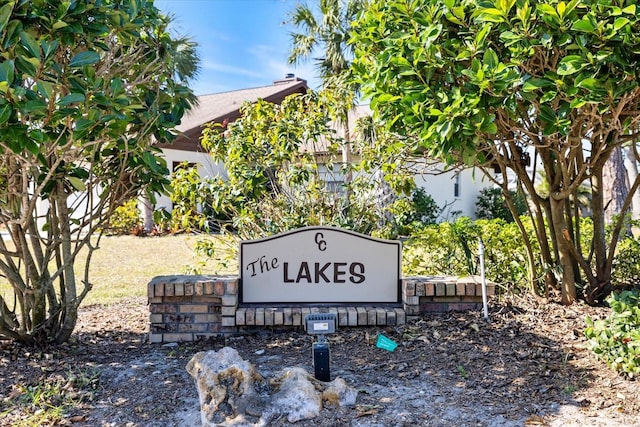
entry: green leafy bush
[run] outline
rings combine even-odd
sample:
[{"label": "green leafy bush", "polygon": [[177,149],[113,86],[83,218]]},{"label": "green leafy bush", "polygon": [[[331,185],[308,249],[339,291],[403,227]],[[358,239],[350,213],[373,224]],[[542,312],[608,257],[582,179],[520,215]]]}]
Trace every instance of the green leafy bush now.
[{"label": "green leafy bush", "polygon": [[640,283],[640,240],[631,237],[627,237],[620,241],[617,246],[616,255],[613,262],[612,275],[612,283],[617,286],[638,286]]},{"label": "green leafy bush", "polygon": [[408,276],[419,275],[452,275],[464,270],[464,264],[461,265],[456,261],[461,258],[458,249],[452,239],[452,235],[449,223],[443,223],[425,227],[423,229],[417,230],[405,241],[403,247],[402,268],[403,274]]},{"label": "green leafy bush", "polygon": [[[427,226],[415,231],[404,244],[403,255],[403,272],[407,275],[459,275],[480,274],[478,254],[480,237],[483,241],[484,247],[486,278],[502,285],[512,291],[521,292],[528,288],[528,270],[527,259],[520,233],[515,223],[507,223],[501,219],[472,221],[467,217],[462,217],[451,223],[448,222]],[[524,216],[525,227],[532,233],[530,220]]]},{"label": "green leafy bush", "polygon": [[169,222],[169,229],[173,232],[182,231],[191,232],[195,230],[208,230],[208,225],[207,215],[203,212],[202,206],[206,206],[211,193],[211,186],[209,180],[202,180],[199,175],[197,166],[184,163],[175,170],[171,176],[171,189],[170,198],[173,205]]},{"label": "green leafy bush", "polygon": [[624,374],[631,378],[637,377],[640,372],[640,291],[636,290],[612,294],[606,299],[612,310],[611,316],[603,320],[593,320],[587,317],[585,335],[588,339],[591,350],[609,366],[614,370]]},{"label": "green leafy bush", "polygon": [[403,271],[405,275],[464,275],[475,274],[475,260],[470,247],[476,243],[478,238],[478,229],[468,217],[462,217],[452,223],[446,222],[427,226],[416,230],[404,244],[403,255]]},{"label": "green leafy bush", "polygon": [[[475,223],[478,228],[484,244],[485,265],[487,277],[494,282],[503,284],[512,292],[521,293],[529,288],[529,267],[524,243],[520,231],[515,222],[507,222],[501,218],[492,220],[477,220]],[[536,250],[532,220],[528,217],[521,217],[524,226]],[[540,272],[539,265],[537,267]]]},{"label": "green leafy bush", "polygon": [[410,197],[400,197],[388,208],[393,217],[393,223],[388,224],[389,231],[384,231],[385,237],[395,237],[399,235],[409,236],[414,230],[418,230],[426,225],[431,225],[435,224],[442,210],[431,196],[422,188],[416,188],[412,192]]},{"label": "green leafy bush", "polygon": [[[514,218],[508,207],[505,196],[500,188],[486,188],[481,190],[480,194],[476,202],[476,217],[480,219],[502,219],[507,222],[513,222]],[[518,215],[524,215],[527,211],[526,201],[521,192],[510,191],[510,196],[512,199]]]},{"label": "green leafy bush", "polygon": [[141,213],[138,208],[137,199],[131,199],[115,209],[114,213],[110,218],[105,230],[106,234],[120,235],[136,233],[138,229],[142,227]]},{"label": "green leafy bush", "polygon": [[[456,275],[479,274],[478,263],[478,239],[482,239],[484,246],[486,277],[512,292],[521,293],[530,290],[530,268],[523,238],[516,223],[498,219],[484,219],[473,221],[463,216],[454,222],[428,225],[421,228],[415,228],[404,243],[403,256],[403,272],[407,275]],[[626,288],[640,285],[640,241],[629,236],[620,240],[614,261],[612,284],[614,289]],[[543,266],[540,261],[539,246],[535,237],[532,219],[523,215],[520,219],[529,237],[534,253],[535,269],[540,280],[538,286],[543,287],[542,275],[546,272],[545,268],[555,268],[551,266]],[[582,248],[589,248],[590,240],[593,235],[593,221],[589,218],[583,218],[580,223]]]},{"label": "green leafy bush", "polygon": [[[242,117],[226,125],[212,125],[203,131],[202,146],[209,151],[213,160],[224,163],[227,177],[216,181],[209,192],[198,186],[197,181],[183,179],[178,200],[187,200],[181,216],[188,218],[204,195],[209,196],[200,206],[210,205],[212,214],[230,219],[229,227],[242,239],[263,237],[295,228],[314,225],[334,225],[367,234],[372,232],[383,220],[384,206],[379,206],[377,195],[381,193],[382,183],[367,173],[357,173],[355,163],[337,162],[345,142],[330,125],[344,110],[345,100],[335,93],[323,91],[289,96],[280,105],[261,100],[251,104],[245,104],[241,109]],[[321,149],[326,155],[321,156],[313,155]],[[176,192],[179,185],[174,183]]]}]

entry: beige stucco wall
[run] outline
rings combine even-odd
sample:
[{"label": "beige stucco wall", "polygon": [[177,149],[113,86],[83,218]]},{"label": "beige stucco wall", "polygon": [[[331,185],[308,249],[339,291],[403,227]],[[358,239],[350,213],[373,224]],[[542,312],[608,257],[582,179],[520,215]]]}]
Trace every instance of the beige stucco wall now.
[{"label": "beige stucco wall", "polygon": [[[439,207],[444,208],[441,220],[453,220],[453,212],[460,212],[460,215],[475,218],[476,202],[481,190],[492,186],[491,182],[478,170],[470,169],[464,169],[466,170],[446,172],[441,174],[416,174],[416,185],[423,188],[432,197]],[[459,196],[454,195],[457,173],[459,176]]]}]

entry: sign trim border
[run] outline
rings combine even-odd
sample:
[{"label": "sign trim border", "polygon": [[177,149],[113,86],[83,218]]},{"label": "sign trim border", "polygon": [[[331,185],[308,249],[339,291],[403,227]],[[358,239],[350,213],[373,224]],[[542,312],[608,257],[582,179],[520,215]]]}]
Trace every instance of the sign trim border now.
[{"label": "sign trim border", "polygon": [[[352,306],[356,307],[375,306],[402,306],[402,241],[381,239],[361,233],[337,227],[319,226],[310,226],[295,229],[258,239],[243,241],[239,242],[239,262],[238,291],[239,303],[246,307],[272,306],[288,306],[293,307],[301,305],[311,305],[328,307],[335,306]],[[264,302],[243,302],[243,273],[242,269],[243,263],[243,245],[248,245],[265,242],[304,232],[313,231],[323,231],[321,230],[341,233],[383,244],[396,246],[397,260],[397,278],[396,282],[397,292],[397,297],[395,302],[389,301],[357,303],[358,302],[317,302],[311,301],[289,302],[266,301]]]}]

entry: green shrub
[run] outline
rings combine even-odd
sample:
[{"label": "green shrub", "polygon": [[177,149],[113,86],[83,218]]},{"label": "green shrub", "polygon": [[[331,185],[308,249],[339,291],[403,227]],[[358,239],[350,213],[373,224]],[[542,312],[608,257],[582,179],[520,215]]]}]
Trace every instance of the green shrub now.
[{"label": "green shrub", "polygon": [[210,189],[209,182],[200,178],[198,170],[196,166],[185,163],[183,163],[171,174],[171,189],[170,198],[173,205],[171,213],[171,218],[169,222],[169,227],[172,232],[182,231],[191,232],[195,230],[208,230],[208,225],[207,217],[202,212],[201,206],[205,206],[210,193]]},{"label": "green shrub", "polygon": [[385,226],[390,230],[385,230],[384,235],[389,238],[393,238],[399,235],[406,236],[412,234],[414,230],[418,230],[426,225],[435,225],[442,210],[428,193],[422,188],[415,188],[411,194],[411,197],[400,197],[388,208],[393,217],[393,222]]},{"label": "green shrub", "polygon": [[626,237],[618,243],[616,254],[613,262],[612,275],[612,282],[615,287],[633,286],[638,286],[640,283],[640,241],[632,237]]},{"label": "green shrub", "polygon": [[[507,222],[513,222],[514,218],[508,207],[505,196],[500,188],[486,188],[481,190],[481,192],[476,202],[476,217],[479,219],[502,219]],[[510,196],[512,199],[518,215],[524,215],[527,211],[526,201],[521,192],[510,191]]]},{"label": "green shrub", "polygon": [[[482,237],[484,245],[486,276],[494,282],[503,284],[512,292],[521,293],[528,289],[529,282],[529,266],[525,247],[520,230],[514,222],[507,222],[501,218],[492,220],[477,220],[476,224]],[[532,237],[532,244],[536,244],[533,234],[533,226],[529,217],[521,217],[528,234]]]},{"label": "green shrub", "polygon": [[606,300],[613,311],[607,319],[594,321],[590,318],[586,318],[587,327],[585,333],[591,350],[609,366],[614,370],[633,378],[640,374],[640,292],[636,290],[611,294]]},{"label": "green shrub", "polygon": [[[448,222],[427,226],[415,231],[404,244],[403,253],[403,271],[405,275],[459,275],[480,274],[478,254],[479,248],[479,239],[482,238],[485,258],[485,271],[487,279],[499,283],[511,291],[520,293],[528,289],[528,268],[527,259],[521,235],[515,223],[506,223],[503,219],[471,221],[468,217],[462,217],[452,223]],[[532,233],[530,220],[524,216],[525,227]]]},{"label": "green shrub", "polygon": [[424,188],[418,188],[413,191],[411,198],[413,208],[409,217],[411,222],[417,222],[423,224],[435,224],[442,210],[431,196],[426,192]]},{"label": "green shrub", "polygon": [[416,229],[405,243],[403,251],[403,272],[407,275],[467,275],[475,273],[474,255],[472,253],[472,246],[477,244],[478,230],[470,219],[465,216],[452,223],[446,222],[427,226],[420,229]]},{"label": "green shrub", "polygon": [[132,199],[115,209],[114,213],[110,218],[105,230],[106,234],[121,235],[135,233],[142,226],[141,213],[138,208],[137,199]]}]

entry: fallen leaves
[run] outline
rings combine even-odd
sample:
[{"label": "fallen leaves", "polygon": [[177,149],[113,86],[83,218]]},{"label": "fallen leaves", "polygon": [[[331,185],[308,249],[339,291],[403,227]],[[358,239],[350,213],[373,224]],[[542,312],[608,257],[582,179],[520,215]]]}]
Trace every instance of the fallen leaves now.
[{"label": "fallen leaves", "polygon": [[525,426],[545,426],[547,425],[546,421],[542,417],[534,415],[530,417],[525,420]]},{"label": "fallen leaves", "polygon": [[383,406],[377,405],[356,405],[355,409],[356,413],[355,418],[359,418],[363,417],[377,414],[382,407]]},{"label": "fallen leaves", "polygon": [[[640,413],[640,399],[636,384],[619,377],[584,349],[584,317],[606,317],[606,309],[575,305],[570,312],[556,304],[539,305],[525,298],[491,302],[490,322],[484,322],[479,311],[425,316],[408,324],[392,327],[340,328],[330,338],[332,376],[341,376],[359,390],[357,406],[337,411],[326,409],[318,420],[309,425],[328,427],[343,424],[344,420],[366,417],[368,423],[382,425],[427,425],[441,408],[469,417],[459,420],[457,425],[489,425],[490,417],[502,416],[518,425],[537,426],[560,425],[557,407],[567,404],[585,414],[596,414],[625,420]],[[143,301],[116,305],[88,307],[81,312],[80,326],[68,345],[47,349],[25,349],[6,342],[0,344],[0,372],[0,403],[6,406],[24,397],[16,384],[36,385],[80,367],[95,369],[100,376],[81,389],[91,393],[63,420],[67,424],[96,425],[104,421],[120,425],[147,425],[148,420],[165,420],[184,406],[186,397],[197,397],[196,389],[183,367],[195,352],[233,346],[261,369],[280,369],[284,366],[301,366],[313,373],[311,348],[314,338],[299,330],[265,330],[253,335],[233,336],[165,347],[146,343],[149,310]],[[394,353],[376,348],[375,343],[379,332],[399,343]],[[26,415],[16,410],[16,419]],[[446,421],[439,419],[442,426],[451,426]],[[74,382],[73,389],[80,392],[81,388]]]}]

